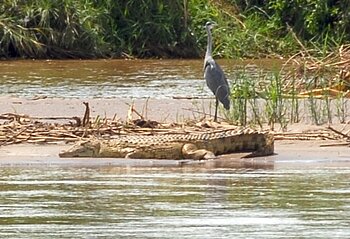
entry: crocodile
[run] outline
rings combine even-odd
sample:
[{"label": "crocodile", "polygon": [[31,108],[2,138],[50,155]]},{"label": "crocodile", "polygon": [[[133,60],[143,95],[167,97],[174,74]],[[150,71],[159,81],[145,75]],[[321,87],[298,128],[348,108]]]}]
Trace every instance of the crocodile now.
[{"label": "crocodile", "polygon": [[69,149],[60,153],[59,156],[63,158],[72,157],[80,157],[127,158],[150,159],[190,159],[197,160],[214,158],[218,155],[230,153],[245,152],[249,152],[251,156],[264,156],[273,154],[274,150],[274,142],[273,135],[267,132],[261,132],[250,129],[226,129],[222,130],[216,130],[207,132],[191,133],[176,133],[149,135],[120,135],[114,138],[109,139],[97,138],[92,138],[78,142]]}]

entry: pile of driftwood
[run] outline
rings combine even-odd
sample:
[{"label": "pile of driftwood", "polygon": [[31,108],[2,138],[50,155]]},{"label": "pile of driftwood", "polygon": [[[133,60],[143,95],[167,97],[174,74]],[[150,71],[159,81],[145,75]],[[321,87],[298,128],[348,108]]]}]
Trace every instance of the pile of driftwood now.
[{"label": "pile of driftwood", "polygon": [[[25,115],[9,113],[0,115],[0,120],[4,121],[0,125],[0,145],[4,145],[27,142],[30,143],[55,142],[59,141],[72,142],[93,136],[103,137],[107,138],[116,135],[141,134],[170,133],[179,132],[183,132],[179,125],[171,124],[160,124],[154,121],[138,119],[127,123],[110,119],[102,119],[96,118],[83,125],[81,122],[84,122],[78,117],[32,117]],[[193,132],[195,129],[193,126],[192,128]],[[188,127],[186,130],[190,130]]]},{"label": "pile of driftwood", "polygon": [[[146,120],[131,107],[131,112],[133,111],[137,113],[139,119],[133,120],[129,117],[128,122],[123,122],[119,120],[96,117],[91,119],[89,105],[85,103],[86,109],[83,117],[32,117],[28,115],[9,113],[0,114],[0,146],[19,143],[34,143],[67,142],[74,142],[88,137],[95,136],[106,138],[111,138],[117,135],[122,135],[141,134],[145,135],[178,133],[180,134],[198,132],[203,132],[212,130],[234,128],[238,127],[229,124],[210,122],[212,121],[199,122],[173,123],[161,123],[154,121]],[[320,130],[315,130],[303,132],[279,132],[275,133],[275,140],[281,140],[285,139],[294,140],[313,140],[317,139],[326,140],[348,140],[350,136],[331,127]]]},{"label": "pile of driftwood", "polygon": [[80,118],[74,117],[31,117],[27,115],[23,115],[10,113],[0,115],[0,120],[4,121],[0,125],[0,145],[6,145],[16,143],[21,143],[25,142],[34,143],[47,142],[64,141],[68,142],[75,141],[93,134],[111,134],[117,132],[120,127],[118,125],[109,123],[108,127],[104,126],[94,127],[96,126],[88,125],[84,126],[80,124]]},{"label": "pile of driftwood", "polygon": [[22,114],[8,113],[0,114],[0,146],[18,143],[45,143],[62,141],[67,142],[72,142],[93,136],[108,138],[118,135],[124,135],[139,134],[147,135],[160,134],[201,132],[208,130],[223,128],[225,129],[232,128],[236,128],[236,126],[225,124],[220,124],[213,122],[188,122],[179,124],[177,123],[161,123],[154,121],[144,119],[131,105],[130,111],[135,113],[139,117],[133,121],[131,114],[126,122],[112,118],[113,119],[97,117],[94,118],[90,117],[90,111],[88,103],[84,102],[86,109],[83,117],[35,117]]},{"label": "pile of driftwood", "polygon": [[333,52],[322,58],[315,57],[305,49],[305,50],[295,55],[288,60],[285,65],[287,69],[283,69],[287,72],[285,75],[283,84],[285,89],[287,92],[293,90],[297,92],[299,96],[303,97],[314,96],[325,96],[325,95],[333,97],[350,97],[350,45],[342,45],[337,51]]},{"label": "pile of driftwood", "polygon": [[274,139],[277,140],[346,140],[350,139],[350,136],[349,136],[330,126],[327,127],[323,129],[313,130],[307,130],[300,132],[275,132],[274,135]]}]

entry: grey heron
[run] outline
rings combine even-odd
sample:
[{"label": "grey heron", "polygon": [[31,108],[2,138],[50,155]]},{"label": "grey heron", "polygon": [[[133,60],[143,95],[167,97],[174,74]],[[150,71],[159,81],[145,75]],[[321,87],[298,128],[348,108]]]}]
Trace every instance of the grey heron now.
[{"label": "grey heron", "polygon": [[211,22],[207,22],[205,26],[207,33],[208,38],[207,47],[206,53],[204,61],[204,77],[206,81],[208,88],[212,91],[215,96],[216,100],[214,120],[216,123],[217,119],[217,112],[219,101],[221,102],[226,110],[230,110],[230,102],[229,97],[230,91],[228,82],[223,71],[217,62],[216,63],[212,56],[212,39],[211,30],[215,24]]}]

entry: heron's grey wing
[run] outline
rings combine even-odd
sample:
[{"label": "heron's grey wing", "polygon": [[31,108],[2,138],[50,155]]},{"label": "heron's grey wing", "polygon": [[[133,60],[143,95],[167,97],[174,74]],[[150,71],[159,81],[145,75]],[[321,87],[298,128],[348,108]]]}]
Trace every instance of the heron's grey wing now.
[{"label": "heron's grey wing", "polygon": [[211,58],[207,58],[209,59],[206,59],[204,71],[204,77],[206,80],[207,85],[212,92],[216,95],[217,90],[221,84],[225,84],[222,79],[225,78],[224,73],[220,66]]},{"label": "heron's grey wing", "polygon": [[208,87],[214,94],[222,104],[223,104],[226,109],[230,109],[229,93],[230,91],[228,82],[223,71],[219,65],[212,59],[208,59],[206,62],[205,66],[204,75]]}]

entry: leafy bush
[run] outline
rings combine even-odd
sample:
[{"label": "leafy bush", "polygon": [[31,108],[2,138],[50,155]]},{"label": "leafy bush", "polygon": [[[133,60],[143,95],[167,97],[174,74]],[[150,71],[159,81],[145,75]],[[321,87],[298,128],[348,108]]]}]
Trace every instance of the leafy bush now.
[{"label": "leafy bush", "polygon": [[317,54],[324,54],[350,40],[350,1],[320,0],[299,0],[295,1],[275,0],[266,1],[262,0],[141,0],[107,0],[103,1],[87,0],[62,0],[58,1],[44,0],[3,0],[0,6],[0,57],[54,58],[81,57],[103,57],[129,55],[139,57],[198,57],[204,52],[206,43],[206,34],[203,28],[206,21],[212,20],[218,23],[218,27],[214,31],[214,52],[217,56],[230,58],[237,57],[259,57],[294,54],[301,49],[301,45],[311,49],[315,49]]}]

